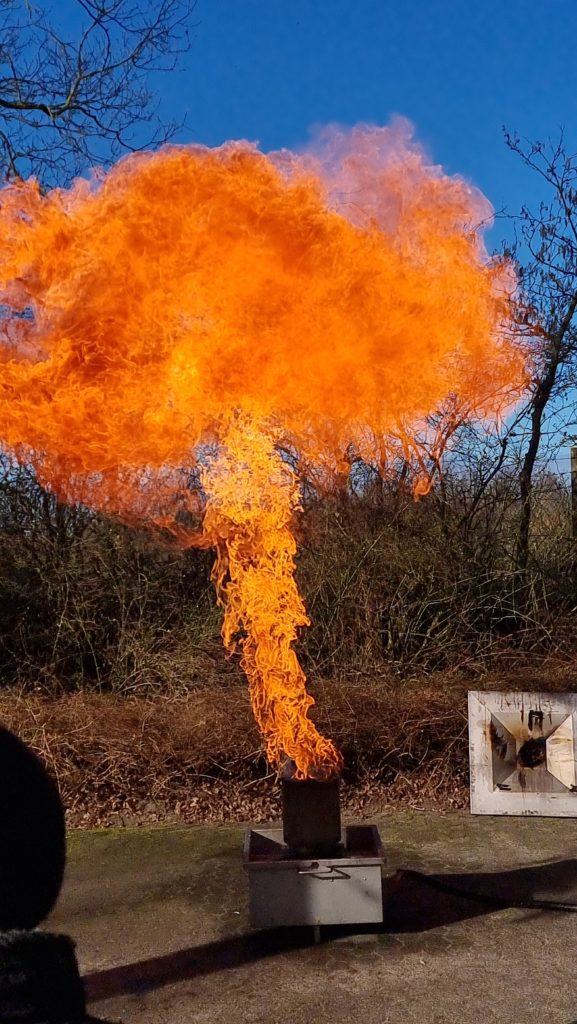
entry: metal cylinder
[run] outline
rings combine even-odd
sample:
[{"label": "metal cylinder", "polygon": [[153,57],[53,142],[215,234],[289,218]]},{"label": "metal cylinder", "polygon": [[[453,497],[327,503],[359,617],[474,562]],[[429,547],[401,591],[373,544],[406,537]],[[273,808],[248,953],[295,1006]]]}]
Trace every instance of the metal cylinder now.
[{"label": "metal cylinder", "polygon": [[325,855],[336,849],[341,841],[341,824],[339,790],[339,777],[327,781],[282,779],[282,804],[283,838],[290,850],[301,855]]}]

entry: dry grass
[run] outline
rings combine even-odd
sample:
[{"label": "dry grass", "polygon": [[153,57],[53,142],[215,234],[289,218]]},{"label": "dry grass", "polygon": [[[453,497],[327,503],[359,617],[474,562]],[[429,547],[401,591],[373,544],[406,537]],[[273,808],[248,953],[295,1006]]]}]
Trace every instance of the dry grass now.
[{"label": "dry grass", "polygon": [[[230,682],[177,697],[125,697],[79,693],[58,697],[5,690],[0,699],[1,720],[41,755],[60,784],[71,826],[162,821],[269,820],[279,815],[275,779],[263,760],[244,686]],[[460,674],[401,680],[391,677],[318,682],[311,687],[317,699],[316,720],[322,730],[333,737],[345,754],[344,806],[353,814],[396,805],[454,807],[466,806],[468,785],[468,756],[466,697],[468,689],[514,689],[571,690],[575,687],[572,663],[556,661],[498,669],[481,679]]]},{"label": "dry grass", "polygon": [[128,820],[143,813],[150,819],[187,802],[192,813],[195,790],[233,774],[240,778],[259,757],[258,740],[244,694],[233,690],[196,691],[186,698],[126,697],[80,693],[55,698],[23,693],[5,693],[0,700],[0,712],[4,724],[15,731],[40,754],[58,782],[68,810],[70,823],[77,825],[90,825],[116,818]]}]

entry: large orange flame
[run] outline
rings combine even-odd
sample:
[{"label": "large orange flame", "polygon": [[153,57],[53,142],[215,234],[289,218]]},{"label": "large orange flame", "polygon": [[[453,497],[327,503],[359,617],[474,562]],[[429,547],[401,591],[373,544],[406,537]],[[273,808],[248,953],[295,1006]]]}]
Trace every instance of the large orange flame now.
[{"label": "large orange flame", "polygon": [[[0,435],[6,447],[34,466],[41,481],[67,501],[83,501],[110,513],[171,526],[184,543],[212,544],[217,551],[214,579],[225,610],[223,638],[229,648],[240,646],[255,712],[273,765],[285,754],[296,762],[297,776],[325,776],[340,768],[340,756],[307,718],[311,700],[292,645],[306,614],[293,577],[295,547],[290,519],[299,507],[298,482],[283,449],[330,473],[342,471],[347,451],[385,466],[397,443],[410,450],[426,417],[450,399],[455,415],[499,416],[523,386],[523,360],[504,332],[513,280],[506,266],[488,261],[476,227],[491,211],[481,194],[427,164],[403,122],[388,128],[326,133],[315,153],[264,155],[247,143],[232,143],[214,151],[198,147],[169,148],[124,159],[107,174],[44,195],[33,181],[7,186],[0,193],[0,292],[3,363],[0,367]],[[201,534],[187,530],[180,511],[197,500],[204,513]],[[182,474],[196,464],[203,491],[188,488]]]},{"label": "large orange flame", "polygon": [[280,764],[283,753],[295,763],[298,773],[322,775],[340,766],[340,757],[331,742],[320,736],[307,714],[313,700],[305,689],[305,676],[292,646],[298,626],[309,623],[294,578],[295,541],[290,531],[290,519],[299,505],[298,481],[274,449],[274,431],[250,417],[234,416],[226,429],[218,455],[201,473],[208,500],[203,526],[204,534],[217,551],[214,575],[217,591],[225,609],[223,636],[226,647],[234,651],[239,636],[246,630],[247,635],[242,641],[242,665],[248,678],[253,711],[266,743],[267,755],[272,764]]}]

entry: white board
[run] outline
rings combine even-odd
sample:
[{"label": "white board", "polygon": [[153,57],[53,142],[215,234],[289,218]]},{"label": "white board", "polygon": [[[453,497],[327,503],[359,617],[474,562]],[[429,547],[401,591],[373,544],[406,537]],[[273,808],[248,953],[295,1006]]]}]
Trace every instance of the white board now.
[{"label": "white board", "polygon": [[577,694],[536,693],[524,692],[501,693],[477,691],[469,693],[470,806],[473,814],[529,815],[577,817]]}]

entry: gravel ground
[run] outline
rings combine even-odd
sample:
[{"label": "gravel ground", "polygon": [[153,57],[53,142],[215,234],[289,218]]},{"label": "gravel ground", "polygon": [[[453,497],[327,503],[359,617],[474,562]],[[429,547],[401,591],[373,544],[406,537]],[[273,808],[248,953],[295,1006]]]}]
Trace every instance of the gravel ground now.
[{"label": "gravel ground", "polygon": [[[577,902],[577,860],[575,856],[575,826],[571,820],[474,818],[463,812],[397,811],[377,817],[385,849],[384,890],[384,926],[372,929],[324,930],[317,945],[308,930],[284,929],[273,932],[252,933],[247,917],[247,880],[242,865],[243,828],[237,826],[109,830],[73,833],[64,891],[46,928],[69,933],[75,940],[92,1014],[127,1024],[230,1024],[342,1024],[360,1020],[365,1024],[556,1024],[574,1024],[577,1020],[577,986],[574,976],[574,951],[577,940],[577,914],[538,911],[527,905],[533,897]],[[419,870],[454,890],[452,894],[424,879],[396,874],[402,868]],[[497,909],[498,900],[524,904],[523,908]],[[488,902],[471,897],[486,894]]]}]

